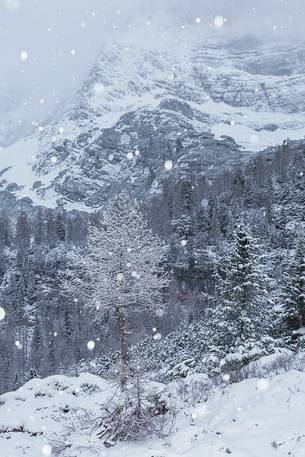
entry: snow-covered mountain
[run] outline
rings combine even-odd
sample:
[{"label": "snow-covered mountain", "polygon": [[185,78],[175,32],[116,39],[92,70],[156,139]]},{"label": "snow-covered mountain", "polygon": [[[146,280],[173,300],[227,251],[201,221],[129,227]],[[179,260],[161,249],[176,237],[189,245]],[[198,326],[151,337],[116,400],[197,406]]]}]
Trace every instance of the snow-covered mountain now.
[{"label": "snow-covered mountain", "polygon": [[103,48],[86,81],[57,117],[39,133],[1,151],[1,169],[13,166],[1,176],[7,183],[17,182],[20,196],[29,196],[34,202],[54,206],[58,200],[86,208],[99,206],[117,187],[131,185],[138,190],[156,190],[165,172],[164,161],[173,160],[174,172],[179,173],[180,165],[186,162],[194,164],[200,175],[212,175],[239,162],[253,152],[282,143],[285,138],[302,139],[305,134],[305,45],[301,43],[288,44],[262,43],[250,37],[237,38],[222,36],[195,45],[164,51],[140,43],[131,45],[111,44]]}]

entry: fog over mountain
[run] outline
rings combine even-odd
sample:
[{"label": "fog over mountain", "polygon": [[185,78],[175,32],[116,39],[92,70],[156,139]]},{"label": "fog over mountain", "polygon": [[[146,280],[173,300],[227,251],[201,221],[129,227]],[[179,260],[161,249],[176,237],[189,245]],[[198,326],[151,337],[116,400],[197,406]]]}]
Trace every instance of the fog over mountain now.
[{"label": "fog over mountain", "polygon": [[[299,38],[303,36],[304,13],[301,0],[256,0],[252,1],[236,0],[207,0],[203,1],[193,0],[184,1],[178,0],[158,1],[141,0],[125,1],[121,0],[111,1],[89,0],[2,0],[0,4],[0,90],[1,112],[6,114],[6,124],[10,120],[21,129],[33,122],[41,123],[51,116],[65,98],[73,94],[88,73],[103,44],[110,41],[138,40],[139,35],[142,41],[144,36],[149,47],[158,45],[167,46],[178,41],[189,44],[203,39],[207,36],[237,30],[255,34],[269,40],[291,40],[294,36]],[[214,19],[218,16],[224,17],[224,27],[214,27]],[[173,31],[171,37],[167,38],[169,30]]]}]

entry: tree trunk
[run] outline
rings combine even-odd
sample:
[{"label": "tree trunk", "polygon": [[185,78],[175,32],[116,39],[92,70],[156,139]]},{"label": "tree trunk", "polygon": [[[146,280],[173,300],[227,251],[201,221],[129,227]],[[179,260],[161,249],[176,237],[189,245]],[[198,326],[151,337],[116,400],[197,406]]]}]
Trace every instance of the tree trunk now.
[{"label": "tree trunk", "polygon": [[127,351],[126,330],[126,323],[125,316],[123,310],[121,306],[118,306],[117,309],[119,326],[120,336],[120,342],[121,362],[120,385],[122,391],[124,391],[127,383],[128,375],[128,355]]}]

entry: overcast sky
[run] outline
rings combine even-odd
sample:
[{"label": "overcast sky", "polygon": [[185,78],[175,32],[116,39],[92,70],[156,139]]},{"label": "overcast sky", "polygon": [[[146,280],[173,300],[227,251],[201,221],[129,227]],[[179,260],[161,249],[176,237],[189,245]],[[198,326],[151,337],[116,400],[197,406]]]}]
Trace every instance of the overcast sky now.
[{"label": "overcast sky", "polygon": [[[115,40],[124,40],[137,33],[137,28],[147,28],[147,33],[151,42],[160,38],[160,32],[168,27],[176,28],[181,36],[188,29],[194,37],[209,34],[223,33],[223,29],[237,28],[260,34],[268,39],[291,39],[292,35],[299,36],[304,34],[305,0],[112,0],[0,0],[0,94],[14,92],[21,94],[30,104],[32,117],[43,118],[61,101],[76,90],[89,71],[104,42]],[[223,27],[215,27],[214,18],[221,15],[226,20]]]}]

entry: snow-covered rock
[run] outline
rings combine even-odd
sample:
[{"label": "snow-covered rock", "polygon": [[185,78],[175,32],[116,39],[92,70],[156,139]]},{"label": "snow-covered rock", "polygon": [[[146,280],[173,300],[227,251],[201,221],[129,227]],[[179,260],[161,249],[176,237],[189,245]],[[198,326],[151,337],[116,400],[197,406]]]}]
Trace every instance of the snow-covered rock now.
[{"label": "snow-covered rock", "polygon": [[164,164],[168,159],[173,162],[173,172],[178,173],[185,163],[194,165],[199,176],[213,175],[242,161],[249,156],[246,151],[255,152],[281,143],[287,138],[298,140],[305,136],[305,48],[303,43],[262,43],[252,38],[220,36],[189,47],[161,51],[148,44],[109,44],[103,48],[87,79],[73,98],[57,113],[56,118],[29,139],[0,151],[1,169],[15,168],[17,154],[19,162],[28,163],[28,154],[35,158],[23,174],[10,169],[1,176],[9,184],[15,181],[22,188],[17,195],[26,196],[53,207],[60,198],[67,203],[86,208],[96,207],[103,203],[116,188],[129,186],[139,192],[157,191],[164,172]]}]

